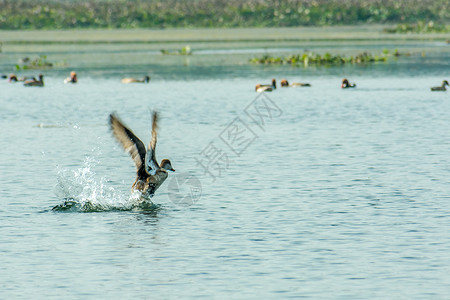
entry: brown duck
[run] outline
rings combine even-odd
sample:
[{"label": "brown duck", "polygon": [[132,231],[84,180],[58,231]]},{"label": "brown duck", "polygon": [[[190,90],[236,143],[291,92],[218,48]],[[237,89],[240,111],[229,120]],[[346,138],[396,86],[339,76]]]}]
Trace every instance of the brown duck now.
[{"label": "brown duck", "polygon": [[301,83],[295,82],[290,84],[286,79],[282,79],[280,83],[281,87],[309,87],[312,85],[308,83]]},{"label": "brown duck", "polygon": [[121,82],[126,84],[133,83],[149,83],[150,79],[150,77],[148,76],[146,76],[141,79],[131,78],[123,78],[121,81]]},{"label": "brown duck", "polygon": [[130,129],[126,127],[114,113],[110,114],[110,126],[114,136],[119,142],[121,144],[125,151],[129,153],[135,164],[137,169],[137,177],[132,187],[132,191],[141,191],[140,201],[148,200],[152,197],[161,184],[168,178],[168,171],[175,171],[172,166],[170,160],[164,158],[159,165],[157,162],[155,154],[155,150],[157,139],[157,127],[158,115],[155,111],[153,114],[152,129],[152,137],[146,151],[144,144]]}]

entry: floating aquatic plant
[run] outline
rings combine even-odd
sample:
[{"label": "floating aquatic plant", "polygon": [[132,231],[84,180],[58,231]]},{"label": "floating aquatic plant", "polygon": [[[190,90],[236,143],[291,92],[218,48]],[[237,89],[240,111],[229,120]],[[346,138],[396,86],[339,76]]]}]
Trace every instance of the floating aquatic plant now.
[{"label": "floating aquatic plant", "polygon": [[331,65],[354,64],[358,64],[378,62],[382,62],[387,61],[389,55],[389,51],[386,51],[379,55],[373,55],[369,53],[365,52],[358,54],[354,56],[350,56],[334,55],[330,53],[318,54],[311,52],[300,54],[296,54],[283,57],[273,57],[268,55],[264,55],[263,57],[250,59],[250,62],[256,64],[280,64],[301,65],[305,66],[312,65]]},{"label": "floating aquatic plant", "polygon": [[181,49],[182,50],[177,50],[173,51],[162,49],[161,52],[162,54],[167,55],[190,55],[192,54],[192,50],[191,50],[190,46],[186,46]]},{"label": "floating aquatic plant", "polygon": [[32,60],[30,58],[26,57],[20,60],[18,65],[17,63],[16,65],[16,69],[19,70],[24,69],[22,70],[31,69],[41,69],[52,68],[55,66],[67,66],[66,62],[53,63],[47,60],[47,56],[45,55],[38,55],[40,56]]}]

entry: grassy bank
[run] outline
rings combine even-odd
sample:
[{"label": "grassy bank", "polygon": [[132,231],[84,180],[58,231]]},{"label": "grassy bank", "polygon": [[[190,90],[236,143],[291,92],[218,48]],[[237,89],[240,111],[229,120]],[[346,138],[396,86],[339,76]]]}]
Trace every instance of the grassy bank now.
[{"label": "grassy bank", "polygon": [[307,47],[320,44],[328,45],[337,43],[366,44],[392,43],[394,44],[418,41],[445,41],[449,36],[444,33],[406,33],[392,34],[383,32],[384,25],[360,25],[358,26],[339,26],[263,28],[181,28],[159,29],[96,29],[44,30],[0,30],[0,43],[6,51],[14,45],[18,46],[29,47],[28,44],[50,45],[63,44],[103,44],[107,45],[136,43],[154,47],[158,51],[162,49],[179,50],[187,45],[191,46],[194,51],[199,48],[262,47],[267,47],[268,43],[277,43],[269,45],[274,47],[299,46]]},{"label": "grassy bank", "polygon": [[84,28],[163,28],[186,27],[279,27],[387,23],[415,23],[422,20],[445,24],[450,21],[450,8],[447,0],[412,0],[408,1],[390,0],[349,0],[345,1],[337,0],[283,0],[273,1],[251,0],[208,0],[186,1],[169,0],[165,1],[121,0],[95,0],[87,1],[49,0],[45,1],[39,0],[0,0],[0,29],[61,29]]},{"label": "grassy bank", "polygon": [[383,32],[392,33],[450,33],[450,24],[445,25],[441,24],[436,24],[432,21],[428,22],[419,21],[419,22],[412,24],[398,24],[397,26],[389,28],[385,28]]}]

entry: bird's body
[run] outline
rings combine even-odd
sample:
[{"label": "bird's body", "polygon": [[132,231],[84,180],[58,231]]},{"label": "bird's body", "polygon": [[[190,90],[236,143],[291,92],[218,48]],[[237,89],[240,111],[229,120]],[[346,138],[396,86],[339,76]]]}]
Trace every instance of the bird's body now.
[{"label": "bird's body", "polygon": [[135,181],[132,186],[132,191],[141,191],[141,197],[145,197],[145,200],[149,200],[154,194],[161,184],[167,179],[168,175],[167,171],[161,169],[156,171],[155,175],[149,176],[137,177]]},{"label": "bird's body", "polygon": [[141,79],[131,78],[123,78],[121,81],[121,82],[126,84],[131,83],[148,83],[150,81],[150,77],[148,76],[146,76]]},{"label": "bird's body", "polygon": [[255,91],[258,92],[269,92],[273,91],[273,88],[269,86],[263,86],[259,84],[258,83],[255,87]]},{"label": "bird's body", "polygon": [[442,85],[437,87],[433,87],[432,86],[431,91],[446,91],[446,87],[444,86],[449,86],[449,84],[447,80],[444,80],[442,83]]},{"label": "bird's body", "polygon": [[293,87],[309,87],[312,85],[308,83],[291,83],[290,86]]},{"label": "bird's body", "polygon": [[289,84],[289,83],[286,79],[282,79],[280,83],[281,87],[309,87],[312,85],[308,83],[299,83],[297,82]]},{"label": "bird's body", "polygon": [[130,154],[137,168],[137,177],[132,187],[132,191],[138,191],[142,194],[140,197],[141,201],[149,200],[164,181],[167,179],[168,175],[167,171],[176,171],[172,168],[170,160],[164,159],[162,160],[160,165],[157,163],[155,155],[155,150],[157,138],[157,122],[158,116],[156,112],[153,113],[152,130],[152,137],[147,149],[147,151],[143,143],[130,129],[125,126],[115,114],[110,114],[110,126],[114,136],[122,146],[126,152]]}]

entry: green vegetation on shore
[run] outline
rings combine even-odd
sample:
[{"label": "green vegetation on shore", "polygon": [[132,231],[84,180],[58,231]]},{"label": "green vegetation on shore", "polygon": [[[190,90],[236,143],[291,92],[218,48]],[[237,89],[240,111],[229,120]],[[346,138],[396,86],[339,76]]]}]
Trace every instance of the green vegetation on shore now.
[{"label": "green vegetation on shore", "polygon": [[437,23],[447,24],[450,18],[450,8],[447,0],[411,0],[407,1],[391,0],[274,0],[270,1],[254,0],[198,0],[194,1],[160,0],[80,0],[76,1],[62,0],[0,0],[0,29],[60,29],[83,28],[163,28],[186,27],[271,27],[308,26],[387,23],[391,24],[400,23],[416,23],[420,20],[432,20]]},{"label": "green vegetation on shore", "polygon": [[388,33],[450,33],[450,26],[449,24],[445,25],[440,24],[436,24],[432,21],[427,22],[419,21],[419,22],[412,24],[399,24],[396,26],[392,28],[386,28],[384,31]]}]

